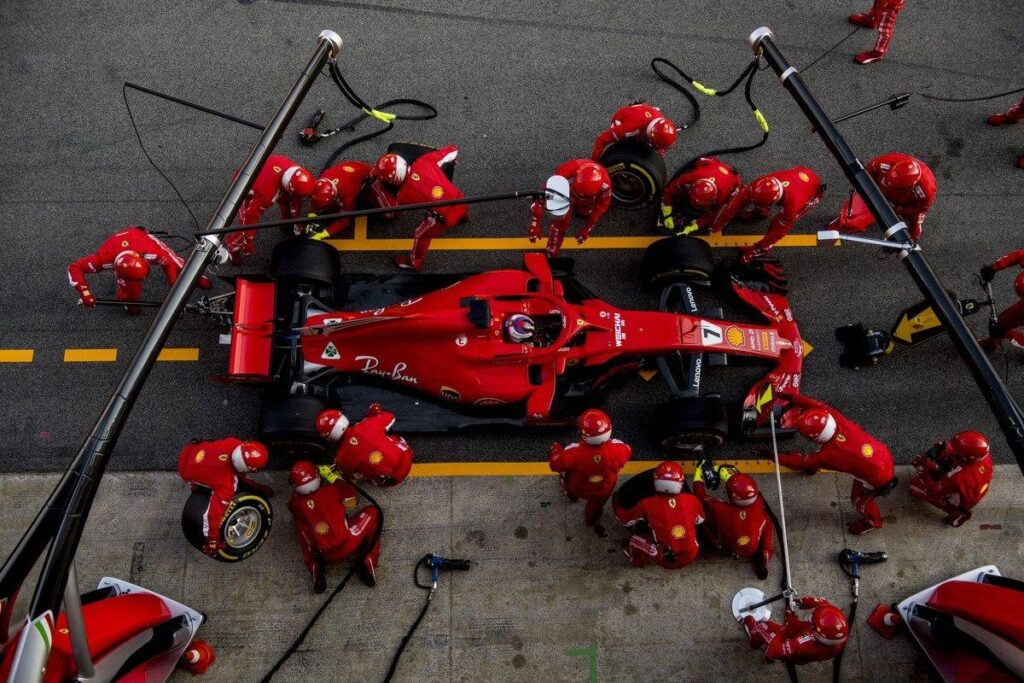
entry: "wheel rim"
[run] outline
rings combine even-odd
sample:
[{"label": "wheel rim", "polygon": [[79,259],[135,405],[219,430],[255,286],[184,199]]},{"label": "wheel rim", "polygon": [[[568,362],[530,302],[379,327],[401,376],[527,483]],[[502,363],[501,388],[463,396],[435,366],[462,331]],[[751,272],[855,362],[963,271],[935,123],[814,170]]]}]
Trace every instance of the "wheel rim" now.
[{"label": "wheel rim", "polygon": [[627,205],[631,205],[640,203],[647,199],[647,185],[640,176],[628,170],[624,170],[617,173],[613,176],[612,189],[613,198],[619,203]]},{"label": "wheel rim", "polygon": [[234,549],[244,548],[257,538],[262,528],[262,517],[256,509],[251,507],[246,507],[232,513],[224,526],[225,544]]}]

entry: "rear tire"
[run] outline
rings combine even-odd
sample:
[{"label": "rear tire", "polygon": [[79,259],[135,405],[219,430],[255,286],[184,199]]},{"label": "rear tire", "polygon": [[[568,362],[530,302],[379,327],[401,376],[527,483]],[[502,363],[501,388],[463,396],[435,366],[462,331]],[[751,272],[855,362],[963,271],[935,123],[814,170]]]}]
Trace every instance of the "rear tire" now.
[{"label": "rear tire", "polygon": [[709,284],[714,270],[714,263],[710,246],[703,240],[687,236],[677,236],[658,240],[646,248],[641,263],[644,281],[649,285],[662,287],[679,282],[686,282],[705,285]]},{"label": "rear tire", "polygon": [[615,204],[629,210],[637,210],[646,208],[659,201],[662,195],[667,175],[667,170],[663,157],[647,145],[631,140],[625,140],[609,146],[602,155],[599,161],[608,171],[612,184],[612,196]]},{"label": "rear tire", "polygon": [[274,397],[266,400],[261,407],[259,418],[259,433],[258,440],[268,446],[276,467],[288,467],[299,459],[319,460],[329,451],[326,442],[321,438],[316,430],[316,419],[320,412],[329,406],[322,399],[311,396],[298,395],[296,396]]},{"label": "rear tire", "polygon": [[724,403],[719,395],[674,399],[655,408],[651,430],[651,435],[662,448],[677,452],[688,452],[700,447],[707,449],[719,446],[725,441],[728,435],[728,421]]},{"label": "rear tire", "polygon": [[314,288],[314,295],[320,295],[325,289],[333,290],[336,285],[340,268],[339,255],[335,248],[321,241],[299,238],[292,238],[279,243],[272,252],[270,274],[280,283],[291,286],[304,285]]},{"label": "rear tire", "polygon": [[[220,539],[226,546],[213,558],[222,562],[235,562],[246,559],[260,548],[270,533],[273,517],[272,507],[264,496],[243,488],[233,497],[220,526]],[[198,550],[202,550],[206,544],[206,537],[203,531],[203,518],[213,491],[203,487],[197,487],[186,501],[182,514],[182,529],[187,542]]]}]

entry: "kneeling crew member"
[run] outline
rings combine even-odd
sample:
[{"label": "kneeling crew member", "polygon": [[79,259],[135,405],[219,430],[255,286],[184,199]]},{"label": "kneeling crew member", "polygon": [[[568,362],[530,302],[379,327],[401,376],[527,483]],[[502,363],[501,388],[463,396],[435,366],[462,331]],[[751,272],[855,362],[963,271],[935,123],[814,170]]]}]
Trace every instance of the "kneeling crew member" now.
[{"label": "kneeling crew member", "polygon": [[407,442],[402,437],[388,434],[395,421],[395,415],[381,408],[380,404],[375,403],[370,405],[365,418],[352,426],[340,410],[330,409],[322,411],[318,417],[316,427],[321,437],[330,442],[339,444],[335,457],[335,466],[342,476],[352,481],[364,479],[378,486],[389,487],[399,484],[406,478],[411,469],[413,453]]},{"label": "kneeling crew member", "polygon": [[[923,223],[936,198],[937,186],[933,172],[924,162],[910,155],[892,152],[876,157],[865,168],[878,184],[884,196],[895,212],[907,226],[908,231],[914,240],[920,240],[923,233]],[[862,232],[874,224],[874,217],[858,194],[853,194],[843,205],[841,215],[830,223],[829,229]]]},{"label": "kneeling crew member", "polygon": [[742,218],[746,220],[767,218],[775,205],[782,208],[772,219],[766,233],[755,245],[741,249],[741,261],[745,264],[758,257],[766,256],[774,246],[791,231],[797,221],[813,209],[820,201],[824,188],[816,173],[808,167],[797,167],[764,175],[749,185],[748,194],[752,207],[744,210]]},{"label": "kneeling crew member", "polygon": [[705,486],[702,468],[698,466],[694,475],[693,492],[702,503],[708,523],[701,527],[705,537],[719,550],[738,558],[751,561],[757,577],[762,580],[768,578],[768,566],[772,553],[774,528],[766,513],[763,499],[754,480],[748,475],[741,473],[730,467],[720,467],[720,477],[725,486],[728,503],[710,495]]},{"label": "kneeling crew member", "polygon": [[796,598],[796,604],[799,609],[812,611],[809,620],[800,619],[798,615],[787,607],[784,622],[780,624],[769,620],[757,621],[749,614],[742,621],[752,647],[763,649],[766,660],[802,664],[833,659],[844,649],[850,633],[849,623],[843,611],[822,598],[806,596]]},{"label": "kneeling crew member", "polygon": [[959,527],[971,518],[973,508],[980,503],[989,490],[993,474],[993,467],[988,439],[982,434],[970,429],[956,434],[948,441],[940,442],[927,452],[913,457],[910,463],[919,473],[910,480],[910,495],[927,502],[946,513],[945,523],[954,527]]},{"label": "kneeling crew member", "polygon": [[[999,313],[995,321],[990,323],[989,328],[990,336],[979,342],[985,351],[990,353],[999,349],[1004,338],[1008,339],[1011,344],[1019,348],[1024,348],[1024,332],[1016,328],[1024,326],[1024,270],[1018,273],[1014,281],[1014,290],[1019,299]],[[993,280],[996,273],[1012,266],[1017,266],[1024,268],[1024,249],[1012,251],[981,269],[981,278],[983,283],[987,284]]]},{"label": "kneeling crew member", "polygon": [[314,592],[321,593],[326,589],[325,573],[326,563],[341,561],[357,553],[361,553],[360,578],[368,587],[376,585],[375,573],[380,551],[380,538],[378,532],[380,521],[378,510],[372,506],[365,507],[355,513],[351,520],[347,518],[345,500],[350,497],[350,487],[342,481],[323,485],[317,468],[312,462],[302,460],[292,466],[289,477],[294,489],[288,506],[293,516],[304,561],[313,578]]},{"label": "kneeling crew member", "polygon": [[[716,234],[738,216],[746,202],[747,192],[736,170],[713,157],[702,157],[692,162],[681,170],[666,186],[663,193],[661,211],[661,225],[669,231],[685,235],[704,228]],[[680,230],[675,230],[678,223]]]},{"label": "kneeling crew member", "polygon": [[620,109],[613,115],[611,124],[596,140],[591,156],[592,161],[599,161],[609,145],[624,140],[634,140],[648,146],[662,156],[673,146],[677,139],[678,131],[674,123],[661,112],[660,108],[643,102],[637,102]]},{"label": "kneeling crew member", "polygon": [[[310,203],[310,212],[317,214],[338,213],[361,209],[385,206],[384,192],[379,182],[374,181],[371,175],[373,166],[360,161],[346,160],[325,170],[316,181]],[[353,218],[341,218],[332,222],[311,237],[318,240],[334,236],[351,227]]]},{"label": "kneeling crew member", "polygon": [[[602,165],[587,159],[574,159],[564,163],[557,168],[554,175],[561,176],[567,180],[570,186],[569,208],[565,216],[550,218],[549,234],[546,249],[548,256],[557,257],[575,215],[585,220],[584,225],[577,236],[577,243],[582,244],[589,238],[592,230],[610,206],[612,197],[610,176]],[[543,198],[536,198],[532,205],[532,215],[527,237],[532,244],[540,237],[545,216],[545,202]]]}]

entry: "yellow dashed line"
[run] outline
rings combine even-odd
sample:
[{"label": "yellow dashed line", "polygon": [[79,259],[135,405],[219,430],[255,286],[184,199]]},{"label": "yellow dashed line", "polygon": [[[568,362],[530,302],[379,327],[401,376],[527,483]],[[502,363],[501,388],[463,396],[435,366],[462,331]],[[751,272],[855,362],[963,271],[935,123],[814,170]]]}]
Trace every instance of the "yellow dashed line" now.
[{"label": "yellow dashed line", "polygon": [[0,352],[0,363],[31,363],[34,358],[34,350],[30,349],[2,349]]},{"label": "yellow dashed line", "polygon": [[[462,238],[439,238],[432,241],[430,249],[439,251],[480,250],[518,250],[543,249],[544,241],[533,243],[523,237],[475,238],[466,237]],[[340,251],[405,251],[411,248],[413,240],[397,238],[367,238],[364,230],[357,229],[352,238],[326,240]],[[579,246],[572,238],[566,240],[563,250],[583,250],[606,249],[633,250],[643,249],[663,237],[653,236],[635,237],[613,236],[596,236]],[[754,245],[762,235],[714,235],[700,237],[714,247],[740,247]],[[816,235],[791,235],[782,239],[776,246],[785,247],[814,247],[818,244]]]},{"label": "yellow dashed line", "polygon": [[116,362],[118,350],[114,348],[112,349],[65,349],[63,358],[64,362]]},{"label": "yellow dashed line", "polygon": [[[552,476],[556,473],[551,471],[546,461],[532,462],[461,462],[439,463],[417,463],[412,466],[410,477],[466,477],[527,476]],[[738,466],[743,472],[751,474],[765,474],[774,472],[774,465],[771,461],[762,459],[736,460]],[[660,461],[629,461],[623,469],[621,474],[632,475],[656,467]],[[684,461],[682,466],[691,475],[695,467],[695,462]],[[784,473],[789,471],[783,468]]]},{"label": "yellow dashed line", "polygon": [[157,361],[170,362],[194,362],[199,360],[199,348],[166,348],[162,349],[158,356]]}]

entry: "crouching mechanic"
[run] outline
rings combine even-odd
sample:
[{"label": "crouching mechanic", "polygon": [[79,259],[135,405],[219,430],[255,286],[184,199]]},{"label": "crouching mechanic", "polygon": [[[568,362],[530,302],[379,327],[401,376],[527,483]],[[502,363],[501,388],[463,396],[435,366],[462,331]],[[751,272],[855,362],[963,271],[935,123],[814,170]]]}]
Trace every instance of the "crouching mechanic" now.
[{"label": "crouching mechanic", "polygon": [[301,460],[292,465],[289,477],[294,489],[288,506],[293,515],[301,551],[306,565],[312,576],[314,593],[323,593],[326,587],[325,571],[327,562],[342,561],[358,553],[360,559],[359,574],[362,581],[371,588],[376,585],[375,573],[380,551],[380,516],[376,507],[368,506],[356,512],[352,518],[348,519],[345,500],[351,496],[351,488],[346,482],[323,483],[316,466],[312,462]]},{"label": "crouching mechanic", "polygon": [[[82,304],[89,308],[95,307],[96,299],[89,287],[86,276],[109,268],[114,271],[117,286],[116,297],[118,301],[137,301],[141,299],[143,290],[142,284],[148,275],[150,262],[162,268],[169,286],[174,284],[185,261],[167,245],[149,233],[142,226],[132,226],[110,236],[95,252],[82,257],[70,264],[67,271],[70,284],[78,293]],[[205,276],[200,278],[199,286],[207,290],[212,284]],[[128,314],[137,314],[140,310],[138,306],[127,305]]]},{"label": "crouching mechanic", "polygon": [[713,157],[701,157],[684,166],[665,187],[662,199],[660,224],[667,230],[676,234],[687,235],[700,229],[705,229],[716,234],[739,215],[746,202],[747,192],[736,170]]},{"label": "crouching mechanic", "polygon": [[585,524],[592,527],[599,522],[604,505],[614,492],[619,473],[632,454],[631,448],[624,442],[611,438],[612,430],[611,420],[602,410],[590,409],[579,416],[578,425],[581,440],[564,447],[557,443],[551,445],[549,453],[549,466],[553,472],[559,473],[561,486],[571,503],[581,498],[585,500]]},{"label": "crouching mechanic", "polygon": [[629,105],[620,109],[613,115],[611,124],[596,140],[591,156],[592,161],[599,161],[609,145],[624,140],[634,140],[648,146],[662,156],[673,146],[677,139],[678,131],[674,123],[662,113],[659,108],[641,101]]},{"label": "crouching mechanic", "polygon": [[971,518],[973,509],[987,494],[993,475],[993,467],[988,439],[982,434],[971,429],[955,434],[950,440],[938,443],[925,453],[914,456],[910,463],[918,472],[910,481],[910,494],[938,508],[946,513],[945,523],[953,527],[959,527]]},{"label": "crouching mechanic", "polygon": [[980,277],[983,283],[987,285],[994,279],[996,273],[1013,266],[1018,266],[1022,268],[1014,280],[1014,290],[1019,299],[999,313],[995,321],[989,323],[989,336],[979,342],[985,351],[990,353],[999,349],[1003,340],[1008,339],[1015,347],[1024,348],[1024,332],[1016,328],[1024,326],[1024,249],[1012,251],[981,269]]},{"label": "crouching mechanic", "polygon": [[692,563],[699,555],[699,545],[695,528],[704,522],[704,510],[698,498],[691,494],[684,492],[685,480],[682,468],[676,461],[665,461],[658,465],[653,472],[654,494],[642,498],[628,509],[624,507],[618,491],[613,498],[613,509],[617,517],[632,534],[626,545],[626,555],[634,567],[643,567],[652,562],[665,569],[679,569]]},{"label": "crouching mechanic", "polygon": [[810,620],[801,619],[796,612],[787,607],[783,623],[777,623],[769,620],[757,621],[750,614],[744,617],[743,624],[752,648],[763,649],[766,660],[784,662],[798,665],[833,659],[844,649],[850,633],[849,623],[844,612],[821,597],[802,596],[795,599],[796,606],[802,610],[811,610]]},{"label": "crouching mechanic", "polygon": [[747,192],[751,206],[745,209],[740,217],[744,220],[757,220],[767,218],[775,205],[782,208],[773,218],[765,235],[754,245],[741,249],[741,262],[748,263],[755,258],[766,256],[775,245],[791,231],[797,221],[813,209],[820,201],[824,188],[817,174],[809,167],[795,167],[762,176],[749,185]]},{"label": "crouching mechanic", "polygon": [[730,466],[719,466],[719,481],[724,483],[728,501],[724,501],[710,495],[705,485],[703,467],[697,466],[694,475],[693,492],[703,505],[707,522],[701,529],[705,538],[720,551],[751,562],[757,577],[762,580],[768,577],[768,569],[773,547],[773,526],[765,511],[764,501],[754,479]]},{"label": "crouching mechanic", "polygon": [[[612,197],[610,176],[602,165],[587,159],[574,159],[564,163],[557,168],[554,175],[564,177],[568,182],[570,187],[568,211],[562,216],[550,218],[549,234],[546,249],[548,256],[555,257],[559,255],[563,243],[574,216],[584,219],[584,225],[578,234],[576,239],[578,244],[582,244],[589,238],[594,227],[610,206]],[[527,236],[532,244],[540,237],[545,216],[545,199],[539,196],[533,203],[531,208],[532,214]]]},{"label": "crouching mechanic", "polygon": [[365,418],[351,427],[348,418],[338,409],[328,409],[321,412],[317,419],[316,428],[321,437],[330,442],[339,444],[335,457],[335,466],[339,474],[350,481],[366,480],[378,486],[391,487],[400,484],[410,472],[414,453],[403,438],[388,433],[395,421],[395,416],[375,403],[370,405]]},{"label": "crouching mechanic", "polygon": [[[360,161],[346,160],[325,170],[316,181],[310,203],[310,211],[315,214],[337,213],[366,208],[375,208],[389,205],[386,194],[380,183],[372,178],[372,166]],[[312,239],[319,240],[335,236],[351,227],[353,218],[341,218],[333,221],[325,227],[312,235]]]},{"label": "crouching mechanic", "polygon": [[211,491],[208,507],[203,515],[203,530],[207,542],[202,552],[214,558],[226,546],[221,536],[222,521],[241,485],[269,498],[274,494],[271,488],[248,479],[245,474],[262,470],[266,467],[269,457],[268,449],[262,443],[230,437],[211,441],[195,441],[185,446],[179,455],[178,470],[181,479],[190,485],[194,491],[198,487],[205,487]]},{"label": "crouching mechanic", "polygon": [[[934,202],[937,190],[936,180],[932,171],[923,161],[907,154],[892,152],[874,158],[865,168],[878,184],[883,195],[903,222],[914,240],[920,240],[923,233],[923,223]],[[850,198],[844,202],[840,216],[830,223],[829,229],[853,232],[863,232],[874,223],[874,217],[859,195],[852,191]]]},{"label": "crouching mechanic", "polygon": [[794,425],[797,431],[804,437],[821,445],[820,449],[810,454],[795,452],[779,452],[779,465],[813,474],[823,468],[852,475],[854,479],[850,496],[854,509],[861,517],[848,525],[849,533],[859,535],[882,527],[883,519],[875,498],[890,493],[897,483],[892,456],[887,446],[867,433],[864,429],[825,403],[801,395],[785,394],[792,406],[783,417],[783,425]]},{"label": "crouching mechanic", "polygon": [[[375,196],[382,206],[398,207],[405,205],[461,198],[465,196],[449,179],[442,167],[453,164],[457,159],[458,147],[451,145],[441,149],[425,153],[410,163],[396,153],[387,153],[379,158],[371,173],[373,179],[382,185],[382,191],[375,191]],[[462,204],[437,207],[427,210],[425,217],[415,231],[413,247],[409,255],[399,254],[393,257],[393,263],[400,268],[421,271],[432,240],[466,220],[468,216],[468,207]]]},{"label": "crouching mechanic", "polygon": [[[241,226],[253,225],[261,222],[266,211],[277,203],[282,219],[298,218],[302,213],[302,200],[311,196],[314,190],[314,178],[309,171],[287,157],[280,155],[271,155],[259,170],[246,198],[242,202],[237,214],[237,223]],[[240,264],[243,257],[254,255],[257,230],[239,230],[226,235],[223,242],[235,265]],[[301,234],[305,227],[296,225],[296,234]]]}]

